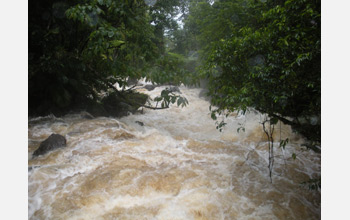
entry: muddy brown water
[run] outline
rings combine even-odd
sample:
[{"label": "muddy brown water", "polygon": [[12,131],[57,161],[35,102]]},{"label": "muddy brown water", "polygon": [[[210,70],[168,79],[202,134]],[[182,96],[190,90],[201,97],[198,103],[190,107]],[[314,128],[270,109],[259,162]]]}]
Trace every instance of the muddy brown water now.
[{"label": "muddy brown water", "polygon": [[[260,122],[263,116],[253,112],[244,115],[234,114],[224,120],[228,123],[223,132],[216,130],[214,121],[210,118],[208,102],[199,97],[200,89],[180,86],[181,94],[188,99],[189,105],[183,108],[174,106],[169,109],[158,111],[144,109],[143,114],[130,115],[119,119],[102,117],[93,119],[84,119],[78,114],[67,115],[60,118],[49,116],[29,119],[28,142],[28,166],[32,167],[28,172],[28,219],[182,219],[320,219],[320,192],[310,191],[299,183],[320,176],[320,155],[309,151],[304,151],[301,145],[304,140],[292,132],[289,126],[277,124],[274,135],[276,140],[290,138],[285,150],[275,147],[275,164],[272,185],[269,180],[267,143]],[[66,136],[67,147],[33,159],[31,153],[52,133],[58,133]],[[154,91],[139,90],[155,97],[165,87],[157,87]],[[242,123],[246,132],[236,132]],[[297,154],[296,161],[291,158],[293,153]],[[144,122],[144,126],[140,126],[136,121]]]}]

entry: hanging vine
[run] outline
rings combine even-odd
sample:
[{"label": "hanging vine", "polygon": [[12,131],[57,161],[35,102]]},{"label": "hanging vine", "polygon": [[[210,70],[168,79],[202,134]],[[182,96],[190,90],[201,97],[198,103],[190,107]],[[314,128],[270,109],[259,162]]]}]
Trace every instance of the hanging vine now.
[{"label": "hanging vine", "polygon": [[[274,140],[273,138],[274,126],[277,122],[277,120],[273,118],[268,120],[267,115],[262,123],[262,124],[264,132],[266,135],[268,140],[269,160],[268,165],[269,171],[269,175],[271,183],[272,183],[272,174],[274,162]],[[266,127],[266,123],[268,122],[268,124]]]}]

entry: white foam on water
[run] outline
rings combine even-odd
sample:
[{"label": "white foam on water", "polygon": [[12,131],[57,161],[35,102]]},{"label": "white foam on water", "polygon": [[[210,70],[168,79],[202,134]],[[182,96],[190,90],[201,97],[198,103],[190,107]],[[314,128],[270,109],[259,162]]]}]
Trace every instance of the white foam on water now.
[{"label": "white foam on water", "polygon": [[[260,123],[263,116],[252,111],[244,115],[238,113],[224,119],[227,124],[221,133],[215,129],[215,122],[211,118],[209,112],[209,103],[199,97],[200,89],[180,86],[181,95],[188,99],[189,105],[183,108],[175,106],[164,110],[155,110],[144,109],[144,114],[136,114],[118,119],[101,117],[93,119],[84,119],[78,113],[58,118],[53,116],[33,118],[29,120],[29,140],[31,144],[29,154],[33,153],[35,144],[45,139],[52,133],[60,133],[67,138],[67,147],[36,158],[30,158],[28,162],[32,169],[28,174],[29,197],[28,201],[29,219],[281,219],[285,218],[296,219],[320,219],[319,193],[308,191],[299,187],[299,183],[320,174],[320,155],[312,152],[298,150],[303,139],[292,133],[288,126],[276,127],[275,159],[274,182],[270,183],[267,166],[268,162],[267,142]],[[278,148],[279,134],[292,138],[283,151]],[[160,86],[151,91],[138,87],[140,91],[144,92],[154,98],[167,86]],[[245,132],[236,132],[243,124]],[[293,153],[297,153],[297,160],[291,159]],[[141,126],[134,121],[142,121],[145,126]]]}]

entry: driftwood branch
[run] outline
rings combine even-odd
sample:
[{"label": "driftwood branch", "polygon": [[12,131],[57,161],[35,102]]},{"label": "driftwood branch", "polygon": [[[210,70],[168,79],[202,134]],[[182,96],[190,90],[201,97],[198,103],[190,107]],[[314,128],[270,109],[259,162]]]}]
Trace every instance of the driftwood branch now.
[{"label": "driftwood branch", "polygon": [[154,110],[158,110],[165,109],[169,108],[169,106],[165,107],[155,107],[144,105],[141,106],[143,107]]},{"label": "driftwood branch", "polygon": [[126,90],[123,91],[128,92],[134,89],[137,85],[133,85],[132,87]]}]

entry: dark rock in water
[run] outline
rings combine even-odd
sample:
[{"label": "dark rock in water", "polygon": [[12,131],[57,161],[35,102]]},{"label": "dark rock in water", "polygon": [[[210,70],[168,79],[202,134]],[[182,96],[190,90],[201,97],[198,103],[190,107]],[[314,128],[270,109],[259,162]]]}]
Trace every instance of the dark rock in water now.
[{"label": "dark rock in water", "polygon": [[37,150],[33,153],[33,157],[34,157],[45,154],[50,151],[60,148],[65,147],[66,145],[66,139],[62,135],[56,134],[51,134],[47,139],[42,142]]},{"label": "dark rock in water", "polygon": [[125,92],[121,94],[113,93],[111,93],[105,97],[101,100],[101,109],[104,111],[96,111],[92,113],[96,117],[101,116],[105,116],[122,117],[127,116],[127,115],[136,113],[139,108],[146,103],[147,98],[149,97],[145,94],[138,93],[134,92]]},{"label": "dark rock in water", "polygon": [[173,86],[169,88],[168,89],[172,92],[177,92],[181,94],[182,94],[180,90],[177,86]]},{"label": "dark rock in water", "polygon": [[129,104],[124,102],[120,102],[119,105],[120,107],[126,111],[131,111],[129,112],[133,111],[133,107]]},{"label": "dark rock in water", "polygon": [[144,123],[140,121],[136,121],[134,122],[140,125],[140,126],[144,126]]},{"label": "dark rock in water", "polygon": [[155,89],[157,87],[154,85],[148,84],[143,87],[149,91],[151,91]]},{"label": "dark rock in water", "polygon": [[129,77],[127,81],[127,84],[128,86],[137,85],[138,81],[138,79],[133,78]]},{"label": "dark rock in water", "polygon": [[36,168],[40,168],[42,166],[31,166],[29,167],[28,168],[28,172],[31,171]]},{"label": "dark rock in water", "polygon": [[132,105],[129,104],[124,102],[120,102],[118,106],[118,111],[116,115],[119,117],[126,116],[131,113],[133,113],[134,109]]},{"label": "dark rock in water", "polygon": [[131,78],[129,77],[127,81],[127,84],[129,87],[134,86],[142,86],[144,85],[140,82],[139,81],[138,79]]}]

